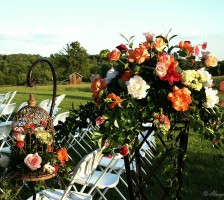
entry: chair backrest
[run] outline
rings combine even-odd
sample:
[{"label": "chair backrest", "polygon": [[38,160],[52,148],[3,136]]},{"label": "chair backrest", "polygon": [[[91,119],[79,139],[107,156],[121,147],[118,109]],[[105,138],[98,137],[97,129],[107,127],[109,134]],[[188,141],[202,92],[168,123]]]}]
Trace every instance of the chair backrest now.
[{"label": "chair backrest", "polygon": [[49,99],[44,99],[46,100],[42,100],[39,104],[39,106],[46,110],[49,103]]},{"label": "chair backrest", "polygon": [[6,105],[11,103],[17,92],[18,91],[13,91],[15,92],[10,92],[6,93],[5,98],[3,104],[5,104]]},{"label": "chair backrest", "polygon": [[17,112],[23,108],[23,107],[28,105],[28,102],[24,102],[20,104],[17,110]]},{"label": "chair backrest", "polygon": [[16,107],[16,103],[11,103],[13,104],[9,104],[5,105],[0,114],[0,116],[2,119],[3,117],[5,121],[8,121],[10,118]]},{"label": "chair backrest", "polygon": [[5,104],[7,103],[12,93],[13,92],[7,92],[5,95],[4,99],[2,103]]},{"label": "chair backrest", "polygon": [[4,102],[6,94],[0,94],[0,105]]},{"label": "chair backrest", "polygon": [[56,126],[57,126],[58,122],[60,121],[64,123],[65,122],[67,117],[69,116],[69,112],[65,112],[61,113],[55,116],[53,120],[53,125]]},{"label": "chair backrest", "polygon": [[1,122],[0,125],[0,141],[1,139],[0,146],[0,150],[2,149],[7,139],[7,138],[9,135],[11,131],[11,127],[12,129],[11,124],[13,122],[9,121],[7,122]]},{"label": "chair backrest", "polygon": [[[61,102],[62,102],[66,95],[67,94],[64,94],[57,96],[55,100],[55,104],[54,108],[57,108]],[[50,108],[52,103],[52,99],[48,104],[49,109]]]},{"label": "chair backrest", "polygon": [[94,171],[97,167],[99,163],[101,158],[102,158],[102,153],[101,149],[96,149],[82,158],[76,166],[72,176],[72,178],[69,185],[66,190],[63,197],[62,196],[62,200],[65,199],[72,187],[75,182],[76,178],[79,177],[89,177]]}]

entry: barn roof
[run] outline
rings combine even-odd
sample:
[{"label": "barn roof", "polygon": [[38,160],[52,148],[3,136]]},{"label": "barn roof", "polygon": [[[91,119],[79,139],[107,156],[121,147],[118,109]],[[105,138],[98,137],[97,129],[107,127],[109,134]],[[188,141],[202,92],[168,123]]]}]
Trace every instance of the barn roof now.
[{"label": "barn roof", "polygon": [[82,75],[76,72],[75,72],[71,74],[70,73],[69,77],[73,75],[74,74],[79,75],[77,76],[84,77]]}]

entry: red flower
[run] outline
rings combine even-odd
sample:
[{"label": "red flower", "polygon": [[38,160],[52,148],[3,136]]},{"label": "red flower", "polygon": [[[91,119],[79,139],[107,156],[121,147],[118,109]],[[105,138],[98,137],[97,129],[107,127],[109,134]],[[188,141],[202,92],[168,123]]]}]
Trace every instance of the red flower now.
[{"label": "red flower", "polygon": [[202,49],[205,50],[207,47],[207,42],[204,42],[202,45]]},{"label": "red flower", "polygon": [[48,145],[48,152],[53,152],[53,147],[50,145]]},{"label": "red flower", "polygon": [[177,64],[176,62],[172,62],[171,65],[170,65],[166,75],[164,77],[160,77],[161,80],[168,80],[169,84],[172,85],[175,83],[173,82],[178,82],[181,78],[181,74],[177,73],[175,69],[176,69]]},{"label": "red flower", "polygon": [[96,123],[96,124],[100,125],[104,123],[104,121],[102,117],[100,116],[99,116],[95,119]]},{"label": "red flower", "polygon": [[17,141],[16,146],[19,148],[23,148],[24,146],[24,141]]},{"label": "red flower", "polygon": [[41,126],[46,126],[47,124],[47,122],[43,120],[41,120],[40,123]]},{"label": "red flower", "polygon": [[125,145],[119,147],[119,151],[121,155],[126,156],[129,152],[128,147]]},{"label": "red flower", "polygon": [[57,173],[59,169],[59,167],[58,166],[54,166],[55,170],[54,172]]},{"label": "red flower", "polygon": [[224,81],[221,81],[219,84],[219,89],[222,94],[224,94]]},{"label": "red flower", "polygon": [[115,48],[119,49],[118,50],[122,51],[123,49],[123,51],[128,50],[126,46],[123,44],[121,44]]},{"label": "red flower", "polygon": [[220,107],[222,107],[224,104],[224,100],[221,100],[223,101],[219,102]]}]

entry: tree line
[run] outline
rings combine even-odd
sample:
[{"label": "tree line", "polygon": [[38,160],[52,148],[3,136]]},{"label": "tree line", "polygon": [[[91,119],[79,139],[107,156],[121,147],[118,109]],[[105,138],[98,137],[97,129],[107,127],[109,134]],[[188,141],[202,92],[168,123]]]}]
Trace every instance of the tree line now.
[{"label": "tree line", "polygon": [[[101,51],[98,55],[89,55],[86,50],[86,49],[82,47],[78,41],[66,45],[61,51],[55,54],[51,54],[47,59],[53,64],[57,77],[57,81],[62,81],[68,79],[69,75],[75,72],[80,73],[83,77],[83,81],[90,81],[91,74],[99,73],[105,75],[107,71],[112,65],[107,59],[107,53],[110,51],[106,49]],[[42,57],[41,55],[25,54],[14,54],[6,55],[0,54],[0,85],[26,85],[27,71],[34,61]],[[41,84],[46,84],[52,81],[52,76],[50,68],[48,67],[46,63],[40,63],[36,68],[35,73],[33,73],[33,76],[36,81]],[[219,61],[218,66],[210,68],[209,71],[213,76],[217,76],[224,75],[224,61]]]}]

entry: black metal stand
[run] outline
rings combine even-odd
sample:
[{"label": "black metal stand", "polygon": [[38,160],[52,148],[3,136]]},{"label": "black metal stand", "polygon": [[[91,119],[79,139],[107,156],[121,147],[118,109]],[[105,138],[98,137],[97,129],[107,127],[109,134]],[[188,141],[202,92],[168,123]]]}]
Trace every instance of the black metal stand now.
[{"label": "black metal stand", "polygon": [[[170,154],[169,150],[160,156],[152,166],[148,166],[145,170],[147,174],[143,180],[142,173],[142,169],[143,165],[141,156],[140,151],[141,146],[144,142],[148,143],[147,138],[153,130],[153,127],[150,127],[148,134],[144,137],[142,142],[138,147],[134,149],[134,155],[131,157],[126,155],[124,158],[128,188],[129,195],[130,199],[144,200],[148,199],[147,194],[144,194],[144,186],[148,184],[152,180],[152,176],[156,180],[161,188],[156,192],[159,192],[154,194],[163,199],[169,196],[170,188],[165,188],[158,178],[156,174],[160,166],[162,166],[163,162]],[[179,142],[179,151],[177,160],[177,164],[178,168],[176,176],[178,181],[178,187],[176,191],[176,198],[180,200],[182,196],[183,180],[183,173],[185,165],[185,157],[187,149],[188,141],[188,123],[186,123],[184,128],[177,137],[174,142]],[[131,174],[130,169],[130,164],[135,157],[136,165],[136,169],[135,174]],[[161,144],[166,148],[166,145],[160,136],[158,140],[161,140]],[[135,183],[136,188],[133,188],[133,180]]]},{"label": "black metal stand", "polygon": [[53,65],[48,60],[44,58],[39,58],[41,59],[36,60],[29,69],[29,71],[27,77],[27,84],[29,87],[33,87],[35,82],[33,81],[32,76],[32,72],[33,70],[37,65],[38,64],[42,62],[46,62],[49,66],[51,69],[51,70],[53,77],[53,91],[52,102],[50,111],[49,115],[52,116],[54,107],[55,106],[56,92],[56,74],[54,70]]}]

